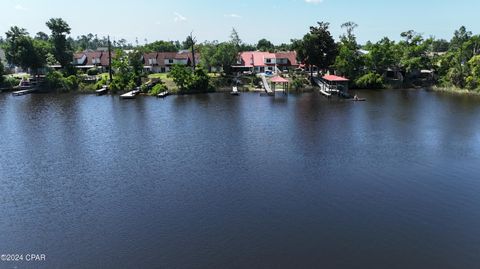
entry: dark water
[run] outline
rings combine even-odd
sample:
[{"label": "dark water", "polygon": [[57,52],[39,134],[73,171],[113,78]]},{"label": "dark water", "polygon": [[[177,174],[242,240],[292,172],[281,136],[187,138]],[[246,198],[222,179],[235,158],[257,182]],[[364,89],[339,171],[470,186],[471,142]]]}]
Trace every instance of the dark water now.
[{"label": "dark water", "polygon": [[411,268],[480,268],[480,98],[444,95],[418,90],[406,91],[361,92],[369,101],[364,103],[329,101],[315,94],[272,98],[243,93],[239,98],[224,94],[169,97],[164,100],[150,98],[122,101],[115,97],[40,94],[20,97],[0,94],[0,253],[45,253],[47,262],[0,262],[0,268]]}]

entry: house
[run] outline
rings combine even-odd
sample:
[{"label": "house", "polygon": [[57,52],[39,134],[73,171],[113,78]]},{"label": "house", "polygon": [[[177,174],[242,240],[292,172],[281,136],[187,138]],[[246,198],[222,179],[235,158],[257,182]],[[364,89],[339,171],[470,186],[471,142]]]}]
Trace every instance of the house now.
[{"label": "house", "polygon": [[[99,68],[104,71],[108,70],[109,62],[109,55],[108,51],[102,50],[98,50],[94,51],[90,50],[86,50],[86,51],[74,54],[72,63],[76,68],[81,69],[85,69],[85,70],[93,68]],[[112,57],[114,56],[112,51]]]},{"label": "house", "polygon": [[274,53],[257,51],[241,52],[238,59],[237,65],[232,67],[237,71],[248,71],[252,72],[261,73],[269,71],[274,72],[285,71],[289,69],[294,69],[299,67],[299,63],[297,61],[297,56],[295,51],[281,52]]},{"label": "house", "polygon": [[[162,73],[169,72],[174,65],[178,65],[193,66],[193,57],[191,52],[187,51],[181,51],[179,52],[158,52],[146,53],[143,55],[144,69],[150,72],[155,73]],[[197,52],[195,55],[195,62],[198,64],[200,60],[200,56]]]}]

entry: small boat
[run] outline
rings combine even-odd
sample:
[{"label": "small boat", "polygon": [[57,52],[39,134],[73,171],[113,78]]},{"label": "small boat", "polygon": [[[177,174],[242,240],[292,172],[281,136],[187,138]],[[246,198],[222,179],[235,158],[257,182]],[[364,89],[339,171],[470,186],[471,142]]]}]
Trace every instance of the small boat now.
[{"label": "small boat", "polygon": [[366,101],[366,98],[354,98],[349,100],[359,102],[363,101]]},{"label": "small boat", "polygon": [[105,84],[101,89],[96,90],[96,93],[98,96],[106,94],[108,92],[108,88]]},{"label": "small boat", "polygon": [[169,92],[167,91],[163,91],[165,92],[162,92],[158,94],[157,95],[158,98],[164,98],[169,95]]},{"label": "small boat", "polygon": [[234,95],[239,95],[239,92],[237,87],[233,87],[232,92],[229,94]]}]

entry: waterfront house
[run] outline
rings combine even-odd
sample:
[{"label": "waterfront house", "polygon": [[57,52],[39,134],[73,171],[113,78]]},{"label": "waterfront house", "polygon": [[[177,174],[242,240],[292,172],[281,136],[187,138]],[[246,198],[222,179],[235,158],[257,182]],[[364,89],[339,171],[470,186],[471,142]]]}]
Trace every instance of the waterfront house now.
[{"label": "waterfront house", "polygon": [[[108,50],[96,50],[94,51],[90,50],[86,50],[86,51],[74,54],[72,63],[76,68],[81,69],[99,68],[103,72],[108,70],[109,62],[109,55]],[[112,51],[112,58],[114,55]]]},{"label": "waterfront house", "polygon": [[240,53],[237,63],[233,68],[237,71],[247,71],[257,73],[263,73],[268,71],[276,73],[289,70],[287,69],[295,69],[299,67],[299,64],[297,60],[297,56],[295,51],[281,52],[274,53],[257,51],[249,51]]},{"label": "waterfront house", "polygon": [[[143,55],[144,69],[152,73],[162,73],[169,72],[174,65],[178,65],[193,66],[193,57],[191,51],[181,51],[179,52],[158,52],[146,53]],[[198,64],[200,60],[199,58],[200,54],[196,53],[195,58],[196,63]]]}]

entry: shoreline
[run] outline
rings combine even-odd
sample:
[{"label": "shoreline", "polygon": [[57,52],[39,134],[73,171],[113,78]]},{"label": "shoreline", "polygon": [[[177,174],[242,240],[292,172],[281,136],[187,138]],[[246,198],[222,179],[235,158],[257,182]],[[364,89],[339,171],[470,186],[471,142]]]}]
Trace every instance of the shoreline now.
[{"label": "shoreline", "polygon": [[425,89],[428,89],[430,91],[442,93],[448,93],[458,95],[467,95],[480,96],[480,91],[476,90],[471,90],[454,87],[446,87],[432,86]]}]

